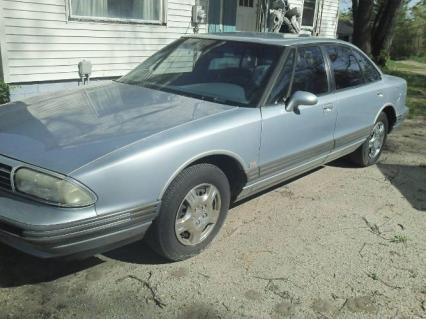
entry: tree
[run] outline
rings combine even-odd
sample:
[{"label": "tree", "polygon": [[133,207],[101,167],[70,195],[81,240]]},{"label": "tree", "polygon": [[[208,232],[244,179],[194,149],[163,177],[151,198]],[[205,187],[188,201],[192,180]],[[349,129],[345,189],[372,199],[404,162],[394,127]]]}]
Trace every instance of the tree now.
[{"label": "tree", "polygon": [[412,27],[414,31],[415,35],[413,41],[414,39],[414,50],[416,55],[422,56],[426,56],[426,0],[423,0],[416,4],[412,9]]},{"label": "tree", "polygon": [[391,57],[394,59],[406,59],[413,56],[426,56],[426,0],[421,1],[410,8],[408,5],[409,0],[405,0],[400,10],[400,14],[398,15],[391,50]]},{"label": "tree", "polygon": [[353,39],[354,43],[375,60],[379,65],[384,65],[389,55],[390,48],[392,43],[393,35],[397,14],[404,0],[352,0],[352,8],[354,23],[354,30]]},{"label": "tree", "polygon": [[372,21],[374,4],[374,0],[352,0],[352,8],[354,23],[354,27],[353,42],[362,50],[367,54],[371,56],[371,45]]}]

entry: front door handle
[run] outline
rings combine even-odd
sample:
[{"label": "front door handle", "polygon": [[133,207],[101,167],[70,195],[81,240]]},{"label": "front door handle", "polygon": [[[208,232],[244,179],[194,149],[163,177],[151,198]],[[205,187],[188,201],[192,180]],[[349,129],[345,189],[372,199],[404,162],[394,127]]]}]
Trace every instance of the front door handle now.
[{"label": "front door handle", "polygon": [[384,96],[382,92],[380,90],[378,93],[377,91],[377,96],[382,97]]},{"label": "front door handle", "polygon": [[323,106],[323,110],[328,112],[332,111],[334,107],[333,104],[327,104]]}]

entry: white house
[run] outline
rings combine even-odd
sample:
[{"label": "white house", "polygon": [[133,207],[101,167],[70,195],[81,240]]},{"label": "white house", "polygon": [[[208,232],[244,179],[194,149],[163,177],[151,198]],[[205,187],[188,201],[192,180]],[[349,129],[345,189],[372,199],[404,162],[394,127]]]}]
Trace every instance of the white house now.
[{"label": "white house", "polygon": [[[208,24],[200,25],[200,32],[259,31],[260,4],[270,0],[0,0],[0,79],[11,85],[11,98],[15,99],[44,92],[71,87],[79,85],[78,63],[84,59],[90,61],[93,66],[91,80],[106,80],[122,76],[156,51],[184,34],[195,32],[191,21],[193,4],[202,5],[207,13]],[[317,35],[331,37],[335,37],[338,14],[339,0],[289,0],[290,5],[298,7],[302,15],[302,30]]]}]

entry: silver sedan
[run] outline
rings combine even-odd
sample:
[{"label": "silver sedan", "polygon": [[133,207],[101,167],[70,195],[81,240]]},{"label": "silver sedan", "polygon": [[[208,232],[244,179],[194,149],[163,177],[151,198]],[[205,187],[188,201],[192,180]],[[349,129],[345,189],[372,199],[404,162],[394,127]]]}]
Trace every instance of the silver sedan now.
[{"label": "silver sedan", "polygon": [[208,246],[223,225],[230,204],[345,155],[360,166],[372,165],[378,160],[388,133],[398,126],[407,114],[405,103],[407,86],[405,80],[384,74],[365,54],[350,44],[335,40],[305,37],[291,38],[275,34],[231,33],[188,36],[179,39],[155,54],[125,76],[111,83],[47,95],[7,104],[0,107],[0,241],[41,258],[98,253],[145,237],[157,252],[170,260],[181,260],[195,255]]}]

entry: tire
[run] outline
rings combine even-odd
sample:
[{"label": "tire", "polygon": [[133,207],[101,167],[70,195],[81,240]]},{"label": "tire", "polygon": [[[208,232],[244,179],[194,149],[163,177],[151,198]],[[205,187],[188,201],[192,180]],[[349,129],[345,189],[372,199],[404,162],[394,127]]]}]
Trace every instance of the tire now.
[{"label": "tire", "polygon": [[375,123],[371,134],[365,142],[355,151],[349,155],[349,158],[352,162],[361,167],[366,167],[375,164],[378,160],[382,152],[384,144],[385,144],[389,127],[389,123],[386,114],[382,112]]},{"label": "tire", "polygon": [[216,236],[223,224],[229,208],[230,200],[230,186],[226,175],[217,167],[211,164],[197,164],[187,168],[178,175],[168,188],[162,199],[159,215],[150,227],[148,238],[149,245],[160,255],[171,261],[179,261],[189,258],[198,254],[206,248]]}]

